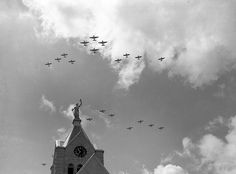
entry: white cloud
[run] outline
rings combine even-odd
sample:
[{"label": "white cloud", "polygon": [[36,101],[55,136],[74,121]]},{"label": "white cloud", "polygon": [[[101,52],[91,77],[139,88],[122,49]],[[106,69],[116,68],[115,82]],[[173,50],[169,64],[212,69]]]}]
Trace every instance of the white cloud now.
[{"label": "white cloud", "polygon": [[224,117],[220,116],[217,117],[213,119],[213,120],[209,122],[207,126],[204,128],[209,131],[210,131],[222,125],[227,125],[227,121]]},{"label": "white cloud", "polygon": [[40,104],[40,108],[44,109],[46,111],[55,112],[56,110],[56,109],[53,102],[48,100],[45,96],[46,95],[42,95]]},{"label": "white cloud", "polygon": [[202,160],[203,164],[210,164],[212,168],[213,171],[218,174],[234,174],[236,171],[236,116],[230,119],[229,127],[229,131],[227,135],[225,136],[225,140],[219,138],[213,135],[209,134],[205,135],[201,140],[199,144],[199,146],[200,152],[202,156]]},{"label": "white cloud", "polygon": [[[197,87],[211,83],[218,79],[221,75],[230,71],[236,68],[236,52],[234,48],[236,40],[236,22],[234,19],[236,15],[236,2],[232,1],[212,0],[208,1],[202,0],[197,1],[189,0],[190,1],[182,0],[175,1],[169,0],[108,0],[69,0],[65,1],[61,0],[23,0],[24,4],[40,18],[42,27],[44,33],[54,33],[56,37],[65,38],[71,38],[88,39],[88,35],[97,34],[102,39],[108,40],[110,42],[107,47],[102,50],[102,55],[106,58],[112,60],[123,57],[122,54],[126,52],[131,53],[131,58],[119,66],[113,63],[112,66],[118,71],[119,77],[118,85],[126,89],[138,81],[141,73],[145,67],[145,63],[136,64],[132,58],[138,54],[143,55],[147,58],[148,67],[160,73],[164,70],[168,71],[169,76],[181,76],[194,87]],[[161,63],[156,59],[161,56],[165,56],[166,60]]]},{"label": "white cloud", "polygon": [[154,169],[154,174],[187,174],[187,173],[182,167],[170,164],[169,164],[165,166],[161,165],[157,166],[158,167]]},{"label": "white cloud", "polygon": [[188,174],[187,170],[186,172],[182,167],[175,165],[170,164],[166,165],[158,165],[154,170],[154,172],[152,172],[148,171],[145,167],[143,167],[142,174]]},{"label": "white cloud", "polygon": [[67,108],[67,109],[61,111],[64,115],[66,117],[70,119],[71,120],[75,119],[74,118],[74,115],[72,109],[76,106],[74,104],[70,104]]},{"label": "white cloud", "polygon": [[[187,137],[183,139],[183,153],[178,152],[180,157],[188,159],[188,162],[191,162],[191,170],[196,171],[202,173],[227,174],[235,174],[236,170],[236,115],[230,119],[227,125],[229,129],[228,133],[224,138],[220,138],[216,136],[211,134],[207,134],[203,135],[197,143],[193,143],[191,139]],[[221,124],[225,124],[226,123],[225,119],[221,119],[220,117],[216,117],[219,119],[214,119],[212,122],[214,126]]]}]

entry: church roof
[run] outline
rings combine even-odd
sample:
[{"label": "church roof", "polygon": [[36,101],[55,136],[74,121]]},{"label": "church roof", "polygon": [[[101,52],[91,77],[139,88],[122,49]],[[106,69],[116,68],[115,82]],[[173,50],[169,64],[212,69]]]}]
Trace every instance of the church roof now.
[{"label": "church roof", "polygon": [[95,170],[96,172],[96,174],[109,174],[109,173],[101,162],[97,157],[96,158],[95,152],[87,161],[83,166],[76,174],[93,174],[94,172]]}]

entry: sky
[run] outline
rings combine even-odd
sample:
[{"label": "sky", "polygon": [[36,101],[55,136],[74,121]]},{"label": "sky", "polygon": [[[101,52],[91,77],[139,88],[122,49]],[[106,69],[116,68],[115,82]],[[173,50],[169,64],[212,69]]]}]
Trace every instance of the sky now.
[{"label": "sky", "polygon": [[[105,166],[111,174],[234,174],[236,170],[236,55],[235,47],[236,41],[236,1],[232,0],[223,1],[219,0],[200,1],[186,0],[85,0],[0,0],[0,147],[0,174],[49,174],[55,140],[64,138],[71,130],[73,117],[71,109],[80,98],[84,101],[81,108],[82,126],[96,148],[104,150]],[[93,35],[99,35],[98,41],[104,40],[109,42],[104,47],[88,38]],[[54,59],[63,53],[69,54],[58,63]],[[100,49],[98,54],[93,54],[88,50],[95,47]],[[79,43],[84,40],[91,41],[86,48]],[[68,63],[69,58],[77,61],[72,65]],[[114,62],[118,58],[124,59],[120,64]],[[130,53],[129,58],[124,58],[123,53]],[[142,55],[141,61],[134,59],[138,55]],[[51,68],[44,65],[48,62],[52,62]],[[141,119],[145,121],[141,125],[136,122]],[[98,109],[105,109],[106,113],[100,113]],[[114,117],[108,117],[109,113],[115,113]],[[162,62],[157,59],[161,57],[166,57]],[[164,126],[164,130],[158,130],[159,126]],[[94,119],[87,122],[88,116]],[[130,126],[135,127],[131,130],[126,130]],[[148,127],[152,123],[154,127]]]}]

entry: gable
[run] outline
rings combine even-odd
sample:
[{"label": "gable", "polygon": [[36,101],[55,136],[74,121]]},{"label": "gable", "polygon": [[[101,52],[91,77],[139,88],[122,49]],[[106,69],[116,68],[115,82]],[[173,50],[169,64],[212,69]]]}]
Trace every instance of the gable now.
[{"label": "gable", "polygon": [[[95,153],[95,149],[94,147],[88,138],[86,134],[83,130],[82,128],[81,128],[79,133],[78,133],[71,138],[66,145],[65,156],[65,163],[67,164],[72,163],[76,165],[77,164],[83,164]],[[83,157],[79,157],[75,155],[74,150],[74,149],[79,146],[83,146],[86,150],[87,152],[85,156]],[[72,132],[73,134],[73,131]]]}]

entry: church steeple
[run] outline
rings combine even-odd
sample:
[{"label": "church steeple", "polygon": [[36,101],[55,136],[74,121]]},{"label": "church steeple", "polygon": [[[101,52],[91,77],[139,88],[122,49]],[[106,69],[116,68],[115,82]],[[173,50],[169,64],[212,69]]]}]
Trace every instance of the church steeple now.
[{"label": "church steeple", "polygon": [[82,101],[80,98],[80,104],[77,103],[75,107],[72,110],[74,114],[73,129],[66,139],[65,141],[60,141],[56,142],[52,167],[51,168],[51,174],[95,174],[93,173],[100,174],[109,174],[109,173],[104,166],[104,161],[103,157],[104,151],[102,150],[95,149],[93,145],[86,134],[81,125],[81,120],[79,116],[79,109],[82,105]]}]

